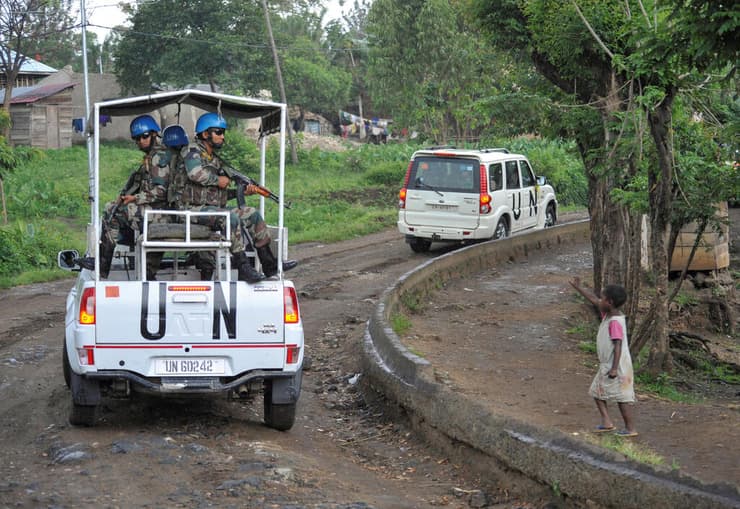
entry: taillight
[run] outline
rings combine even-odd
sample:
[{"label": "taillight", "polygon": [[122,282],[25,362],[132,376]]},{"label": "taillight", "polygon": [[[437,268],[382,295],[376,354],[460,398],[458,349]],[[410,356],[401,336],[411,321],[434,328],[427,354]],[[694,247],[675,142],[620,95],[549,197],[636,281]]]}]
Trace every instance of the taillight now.
[{"label": "taillight", "polygon": [[295,288],[289,287],[284,287],[284,323],[298,323],[300,320],[298,303]]},{"label": "taillight", "polygon": [[492,200],[491,196],[487,192],[487,182],[486,169],[485,165],[481,164],[479,169],[480,177],[480,187],[479,206],[479,210],[480,214],[486,214],[491,212],[492,208],[491,204]]},{"label": "taillight", "polygon": [[94,348],[91,346],[87,346],[85,347],[77,349],[79,361],[80,365],[85,365],[92,366],[95,364],[94,353]]},{"label": "taillight", "polygon": [[286,364],[293,364],[297,363],[300,356],[300,347],[297,345],[286,345]]},{"label": "taillight", "polygon": [[405,204],[407,193],[408,184],[410,177],[411,170],[413,165],[413,161],[410,161],[407,170],[404,180],[403,188],[399,191],[399,209],[405,209]]},{"label": "taillight", "polygon": [[95,324],[95,287],[90,287],[83,290],[80,306],[79,315],[79,322],[82,324]]}]

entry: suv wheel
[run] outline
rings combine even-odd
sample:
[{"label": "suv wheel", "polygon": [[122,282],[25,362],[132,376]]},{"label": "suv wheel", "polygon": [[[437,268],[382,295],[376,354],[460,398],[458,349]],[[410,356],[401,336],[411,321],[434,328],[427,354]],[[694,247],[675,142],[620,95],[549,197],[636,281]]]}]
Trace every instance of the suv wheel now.
[{"label": "suv wheel", "polygon": [[271,381],[265,381],[264,388],[264,422],[269,427],[279,431],[286,431],[291,429],[295,422],[297,402],[286,404],[276,404],[272,402],[272,385]]},{"label": "suv wheel", "polygon": [[545,217],[545,222],[544,226],[547,228],[554,226],[556,223],[556,213],[554,204],[551,203],[547,205]]},{"label": "suv wheel", "polygon": [[63,338],[62,352],[63,374],[66,386],[69,388],[71,387],[71,369],[68,355],[66,347],[66,338]]},{"label": "suv wheel", "polygon": [[424,253],[429,251],[431,245],[431,241],[427,239],[420,238],[414,237],[409,240],[409,244],[412,250],[417,253]]},{"label": "suv wheel", "polygon": [[493,239],[498,239],[505,238],[509,236],[509,232],[508,223],[506,219],[502,217],[498,222],[496,227],[494,231]]}]

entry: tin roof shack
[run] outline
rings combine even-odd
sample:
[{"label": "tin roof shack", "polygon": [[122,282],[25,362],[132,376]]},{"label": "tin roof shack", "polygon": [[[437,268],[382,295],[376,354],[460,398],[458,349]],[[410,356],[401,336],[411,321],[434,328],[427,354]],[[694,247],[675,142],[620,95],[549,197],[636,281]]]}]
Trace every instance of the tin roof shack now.
[{"label": "tin roof shack", "polygon": [[10,135],[10,142],[14,145],[26,145],[46,149],[52,149],[70,147],[72,143],[72,120],[73,116],[72,95],[73,83],[63,83],[24,88],[14,90],[10,106],[10,113],[12,124]]}]

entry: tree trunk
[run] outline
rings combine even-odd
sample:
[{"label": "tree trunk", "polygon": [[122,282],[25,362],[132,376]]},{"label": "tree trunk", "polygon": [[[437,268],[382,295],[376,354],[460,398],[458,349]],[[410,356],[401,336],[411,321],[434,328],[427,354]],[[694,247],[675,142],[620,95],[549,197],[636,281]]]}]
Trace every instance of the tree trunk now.
[{"label": "tree trunk", "polygon": [[648,112],[648,122],[657,153],[658,169],[652,168],[648,171],[649,213],[651,224],[650,245],[652,272],[655,288],[655,295],[650,311],[649,326],[645,332],[650,349],[646,370],[650,375],[655,376],[672,370],[672,362],[667,331],[668,313],[668,252],[666,240],[670,232],[670,213],[672,205],[673,170],[673,151],[670,127],[672,118],[672,105],[676,91],[669,88],[663,101],[653,110]]}]

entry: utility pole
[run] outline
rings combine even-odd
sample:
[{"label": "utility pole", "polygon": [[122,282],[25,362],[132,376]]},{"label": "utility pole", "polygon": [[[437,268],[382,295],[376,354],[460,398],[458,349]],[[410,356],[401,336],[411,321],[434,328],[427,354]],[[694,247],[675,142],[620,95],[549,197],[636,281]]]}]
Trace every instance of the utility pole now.
[{"label": "utility pole", "polygon": [[[281,96],[281,100],[284,104],[288,104],[286,97],[279,58],[274,39],[268,10],[266,0],[262,0],[262,3],[266,21],[266,26],[275,64],[278,83]],[[292,126],[288,124],[287,129],[291,151],[292,161],[294,165],[298,163],[297,151],[294,143],[292,131]]]}]

